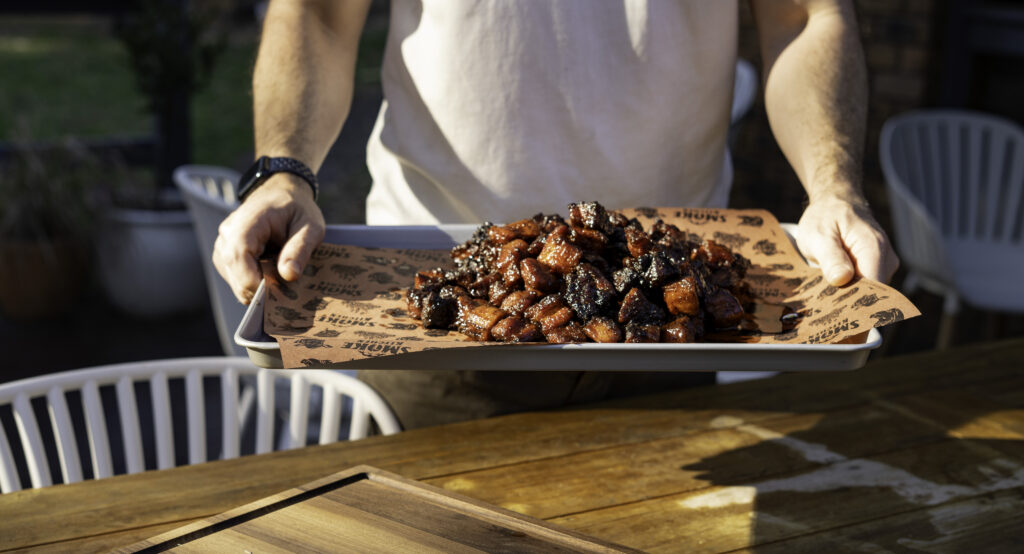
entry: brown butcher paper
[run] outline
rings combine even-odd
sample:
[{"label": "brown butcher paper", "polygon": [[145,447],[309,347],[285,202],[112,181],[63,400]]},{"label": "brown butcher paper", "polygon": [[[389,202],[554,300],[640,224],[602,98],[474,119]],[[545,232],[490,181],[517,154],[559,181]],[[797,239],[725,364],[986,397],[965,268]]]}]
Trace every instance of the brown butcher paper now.
[{"label": "brown butcher paper", "polygon": [[[407,313],[405,294],[417,271],[453,265],[448,250],[390,249],[324,244],[316,249],[300,280],[287,283],[273,277],[268,263],[264,330],[280,344],[284,367],[322,367],[355,360],[444,348],[484,347],[502,343],[473,341],[456,331],[425,329]],[[739,333],[710,336],[710,340],[748,343],[821,344],[851,341],[871,329],[920,315],[916,307],[895,289],[869,279],[858,279],[840,288],[829,285],[819,269],[808,266],[773,215],[763,210],[669,208],[621,210],[629,217],[637,217],[647,230],[659,218],[685,231],[721,243],[752,261],[746,279],[758,299],[752,321]],[[779,318],[787,312],[785,325]]]}]

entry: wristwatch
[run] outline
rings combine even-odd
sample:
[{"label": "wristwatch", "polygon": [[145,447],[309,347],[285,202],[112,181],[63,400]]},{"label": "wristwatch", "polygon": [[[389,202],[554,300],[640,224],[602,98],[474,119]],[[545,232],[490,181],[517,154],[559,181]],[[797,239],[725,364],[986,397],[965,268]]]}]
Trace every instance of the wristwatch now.
[{"label": "wristwatch", "polygon": [[275,157],[261,156],[254,163],[243,175],[238,183],[237,194],[239,201],[244,201],[247,196],[271,176],[277,173],[290,173],[299,177],[309,184],[313,192],[314,200],[318,199],[318,184],[315,175],[311,169],[299,160],[286,157]]}]

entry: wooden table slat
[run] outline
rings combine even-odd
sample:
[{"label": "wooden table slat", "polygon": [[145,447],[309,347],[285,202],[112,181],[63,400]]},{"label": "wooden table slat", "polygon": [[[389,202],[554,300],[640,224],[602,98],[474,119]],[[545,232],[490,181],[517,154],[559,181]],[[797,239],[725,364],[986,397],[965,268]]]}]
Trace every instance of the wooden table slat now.
[{"label": "wooden table slat", "polygon": [[[803,373],[725,386],[689,389],[544,413],[519,414],[324,446],[0,495],[0,548],[73,546],[76,551],[96,550],[123,538],[127,542],[194,519],[210,516],[358,464],[368,464],[556,522],[620,544],[654,550],[724,550],[776,544],[813,545],[813,536],[841,536],[844,530],[869,529],[872,521],[892,521],[888,536],[897,537],[903,524],[910,533],[918,523],[949,503],[992,512],[996,521],[1012,504],[1013,493],[990,488],[993,482],[1012,487],[1024,474],[1024,338],[933,353],[889,358],[852,372]],[[868,480],[834,489],[789,491],[770,488],[788,479],[805,482],[844,475]],[[719,507],[685,508],[693,498],[721,498],[723,490],[736,497]],[[965,545],[982,521],[964,517],[963,529],[947,545]],[[987,544],[1018,536],[999,523],[988,523],[995,534]],[[905,482],[926,482],[924,500],[907,493]],[[936,490],[957,493],[941,503],[934,502]]]}]

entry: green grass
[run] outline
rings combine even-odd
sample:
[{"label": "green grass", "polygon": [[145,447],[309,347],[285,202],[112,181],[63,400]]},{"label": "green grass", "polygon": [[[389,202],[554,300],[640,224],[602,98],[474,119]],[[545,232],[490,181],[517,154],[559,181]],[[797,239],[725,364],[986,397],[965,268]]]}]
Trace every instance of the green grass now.
[{"label": "green grass", "polygon": [[[144,136],[153,134],[153,119],[145,110],[144,98],[136,89],[126,54],[120,42],[112,35],[110,19],[76,16],[46,17],[8,17],[0,18],[0,141],[7,142],[15,140],[46,141],[73,135],[84,139],[113,136]],[[258,43],[258,30],[254,26],[235,32],[219,59],[206,86],[192,98],[193,162],[236,167],[252,150],[251,74]],[[363,37],[356,77],[357,86],[379,82],[379,69],[387,26],[368,25]]]}]

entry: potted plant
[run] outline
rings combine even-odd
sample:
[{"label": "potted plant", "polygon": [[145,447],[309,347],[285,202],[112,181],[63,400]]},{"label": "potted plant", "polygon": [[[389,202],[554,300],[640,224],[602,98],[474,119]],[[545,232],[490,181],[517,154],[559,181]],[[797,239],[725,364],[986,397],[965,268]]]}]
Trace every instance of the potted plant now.
[{"label": "potted plant", "polygon": [[73,307],[89,281],[88,251],[93,232],[97,201],[91,193],[100,172],[99,163],[79,144],[69,138],[61,145],[30,147],[18,144],[11,155],[0,163],[0,238],[0,312],[12,319],[38,319],[60,315]]},{"label": "potted plant", "polygon": [[180,0],[143,0],[119,19],[114,32],[125,46],[137,84],[155,118],[158,137],[156,167],[145,171],[115,167],[116,179],[110,181],[110,205],[102,216],[97,251],[99,279],[111,302],[128,314],[145,317],[158,317],[199,310],[207,303],[202,261],[189,214],[171,180],[173,169],[190,161],[190,96],[206,83],[218,54],[224,46],[224,34],[217,31],[220,12],[209,9],[217,3],[191,3]]}]

